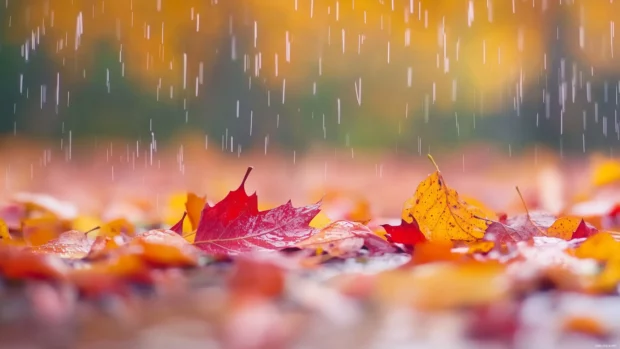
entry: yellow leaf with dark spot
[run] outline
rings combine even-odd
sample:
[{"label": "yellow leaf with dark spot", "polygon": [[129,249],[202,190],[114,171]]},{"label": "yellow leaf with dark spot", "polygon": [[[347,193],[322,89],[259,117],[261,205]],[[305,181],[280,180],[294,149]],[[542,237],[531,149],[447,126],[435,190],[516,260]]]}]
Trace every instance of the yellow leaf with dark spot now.
[{"label": "yellow leaf with dark spot", "polygon": [[566,240],[570,240],[573,234],[581,222],[582,218],[578,217],[563,217],[556,220],[547,230],[547,236],[552,237],[558,238]]},{"label": "yellow leaf with dark spot", "polygon": [[490,218],[488,211],[477,206],[472,205],[460,199],[457,192],[447,186],[443,177],[435,164],[437,170],[420,183],[413,197],[406,202],[401,218],[410,223],[414,217],[419,225],[420,229],[429,241],[450,241],[454,240],[465,241],[474,241],[483,237],[488,224],[486,220]]}]

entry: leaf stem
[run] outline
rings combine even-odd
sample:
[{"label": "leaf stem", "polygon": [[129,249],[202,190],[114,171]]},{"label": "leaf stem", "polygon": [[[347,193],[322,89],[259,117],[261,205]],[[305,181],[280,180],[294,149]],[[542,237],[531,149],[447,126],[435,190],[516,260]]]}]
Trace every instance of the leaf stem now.
[{"label": "leaf stem", "polygon": [[438,172],[440,171],[438,166],[431,154],[427,154],[427,156],[429,159],[433,164]]},{"label": "leaf stem", "polygon": [[515,186],[515,188],[519,196],[525,210],[528,217],[529,220],[530,218],[530,214],[523,196],[518,186]]}]

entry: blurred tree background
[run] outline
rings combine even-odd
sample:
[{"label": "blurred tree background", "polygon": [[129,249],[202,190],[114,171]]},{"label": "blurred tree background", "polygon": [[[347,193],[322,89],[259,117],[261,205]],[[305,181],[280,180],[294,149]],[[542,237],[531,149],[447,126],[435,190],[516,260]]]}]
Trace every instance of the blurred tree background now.
[{"label": "blurred tree background", "polygon": [[2,21],[0,55],[0,132],[47,138],[64,138],[123,137],[133,140],[168,139],[176,133],[189,130],[205,136],[205,143],[232,152],[275,145],[302,151],[315,144],[362,149],[394,148],[413,153],[480,140],[494,143],[516,151],[538,141],[566,151],[580,152],[585,148],[613,149],[620,139],[617,111],[620,85],[620,52],[616,52],[615,23],[620,20],[620,2],[601,0],[241,0],[6,0],[0,7]]}]

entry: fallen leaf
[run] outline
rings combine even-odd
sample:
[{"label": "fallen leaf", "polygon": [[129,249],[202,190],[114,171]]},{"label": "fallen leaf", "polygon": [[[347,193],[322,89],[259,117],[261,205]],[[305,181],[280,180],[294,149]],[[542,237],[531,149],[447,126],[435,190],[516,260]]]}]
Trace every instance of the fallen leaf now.
[{"label": "fallen leaf", "polygon": [[36,278],[57,280],[61,280],[65,278],[69,270],[65,263],[58,257],[45,254],[34,254],[24,248],[9,246],[0,247],[0,274],[7,278],[20,280],[23,279]]},{"label": "fallen leaf", "polygon": [[454,240],[467,241],[472,241],[482,238],[488,225],[485,219],[494,218],[488,216],[487,212],[479,207],[471,205],[460,199],[457,192],[447,186],[437,166],[431,158],[437,170],[419,184],[413,197],[406,202],[402,214],[402,220],[412,223],[414,219],[418,222],[420,229],[427,239],[431,241],[450,241]]},{"label": "fallen leaf", "polygon": [[452,252],[453,245],[448,242],[437,242],[429,241],[416,245],[412,255],[412,259],[404,266],[414,266],[431,263],[440,262],[452,262],[463,261],[464,255]]},{"label": "fallen leaf", "polygon": [[175,232],[180,235],[183,235],[183,227],[185,219],[187,215],[187,211],[186,213],[185,211],[182,217],[179,222],[178,222],[173,226],[168,230],[170,230]]},{"label": "fallen leaf", "polygon": [[214,254],[232,254],[260,250],[274,250],[292,247],[298,242],[310,236],[312,229],[308,225],[319,212],[320,203],[298,208],[293,207],[290,201],[283,205],[270,210],[258,212],[256,192],[248,197],[245,192],[244,185],[252,169],[250,166],[238,190],[229,193],[223,200],[213,206],[206,204],[202,212],[195,238],[195,244],[204,251]]},{"label": "fallen leaf", "polygon": [[378,300],[399,306],[403,304],[410,304],[419,309],[426,310],[434,310],[451,309],[459,307],[492,304],[507,299],[510,294],[509,285],[503,272],[505,266],[496,262],[484,262],[470,261],[465,263],[443,263],[423,265],[411,270],[400,270],[384,272],[377,275],[374,295]]},{"label": "fallen leaf", "polygon": [[1,219],[0,220],[0,242],[7,242],[5,241],[11,240],[11,236],[9,232],[9,229],[6,223]]},{"label": "fallen leaf", "polygon": [[602,186],[616,182],[620,180],[620,162],[613,160],[605,160],[598,164],[595,168],[592,177],[592,183],[596,186]]},{"label": "fallen leaf", "polygon": [[61,233],[70,230],[71,223],[61,220],[54,216],[51,215],[38,218],[29,218],[22,221],[22,236],[25,241],[32,246],[37,246],[42,245],[60,236]]},{"label": "fallen leaf", "polygon": [[532,212],[511,217],[506,220],[506,224],[496,222],[492,222],[487,229],[485,235],[485,240],[493,241],[502,244],[528,240],[536,236],[545,236],[547,228],[551,226],[556,221],[556,217],[550,214],[542,212]]},{"label": "fallen leaf", "polygon": [[375,234],[366,226],[360,223],[341,220],[332,223],[315,234],[304,240],[298,242],[295,246],[302,249],[320,249],[335,257],[350,257],[359,253],[360,249],[365,246],[372,256],[373,255],[397,251],[392,245]]},{"label": "fallen leaf", "polygon": [[113,237],[122,234],[128,235],[130,236],[135,234],[135,226],[125,218],[119,218],[110,221],[102,225],[99,230],[99,235],[108,236]]},{"label": "fallen leaf", "polygon": [[394,243],[399,243],[403,244],[407,246],[413,246],[426,241],[426,237],[424,235],[421,231],[417,222],[414,218],[410,223],[404,220],[401,220],[401,224],[398,226],[394,226],[387,224],[381,225],[387,233],[387,238],[389,242]]},{"label": "fallen leaf", "polygon": [[57,238],[50,241],[42,245],[32,247],[31,250],[34,253],[39,253],[56,255],[63,258],[74,259],[79,259],[85,257],[90,251],[93,242],[84,233],[77,231],[69,231],[63,233]]},{"label": "fallen leaf", "polygon": [[190,267],[197,266],[200,254],[197,248],[184,241],[188,245],[184,246],[171,245],[171,244],[149,241],[145,239],[136,239],[131,242],[131,244],[136,244],[142,247],[141,253],[139,254],[143,259],[146,262],[157,267]]},{"label": "fallen leaf", "polygon": [[228,281],[231,290],[238,296],[241,294],[247,294],[258,295],[262,297],[272,298],[281,295],[284,290],[285,280],[283,270],[279,267],[267,261],[255,260],[248,258],[237,258],[235,261],[235,268]]},{"label": "fallen leaf", "polygon": [[574,251],[574,256],[581,258],[589,258],[601,261],[606,261],[620,255],[620,242],[616,241],[608,232],[600,232],[593,235],[588,238],[578,247]]},{"label": "fallen leaf", "polygon": [[588,226],[582,218],[574,217],[562,217],[557,220],[546,230],[546,236],[560,238],[565,240],[569,240],[577,238],[585,238],[595,234],[598,230],[592,226]]},{"label": "fallen leaf", "polygon": [[576,333],[595,337],[600,338],[606,337],[609,333],[609,329],[605,327],[601,321],[590,316],[583,316],[571,315],[564,319],[562,326],[562,331],[567,332]]},{"label": "fallen leaf", "polygon": [[206,196],[200,197],[193,193],[187,193],[187,196],[185,204],[185,209],[187,213],[189,220],[191,224],[192,230],[198,229],[198,225],[200,220],[201,213],[206,204]]},{"label": "fallen leaf", "polygon": [[469,245],[467,254],[473,254],[480,253],[482,254],[490,252],[495,246],[495,243],[492,241],[477,241]]}]

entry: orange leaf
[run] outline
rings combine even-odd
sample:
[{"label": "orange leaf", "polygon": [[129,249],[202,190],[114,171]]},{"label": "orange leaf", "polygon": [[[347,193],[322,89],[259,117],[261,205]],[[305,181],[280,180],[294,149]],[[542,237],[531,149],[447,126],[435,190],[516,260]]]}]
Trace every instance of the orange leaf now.
[{"label": "orange leaf", "polygon": [[202,209],[203,209],[206,203],[206,196],[200,197],[193,193],[188,193],[185,205],[186,210],[188,217],[191,224],[192,230],[196,230],[198,227],[198,223],[200,219]]},{"label": "orange leaf", "polygon": [[60,220],[54,216],[44,216],[46,217],[25,219],[22,223],[22,231],[24,240],[29,244],[33,246],[37,246],[42,245],[58,237],[61,233],[70,230],[70,223]]},{"label": "orange leaf", "polygon": [[598,320],[589,316],[570,316],[564,320],[562,327],[563,331],[577,333],[597,337],[604,337],[609,334],[609,330]]},{"label": "orange leaf", "polygon": [[452,252],[452,244],[444,242],[424,242],[415,246],[412,256],[412,258],[408,265],[418,265],[437,262],[454,262],[463,260],[463,255]]}]

